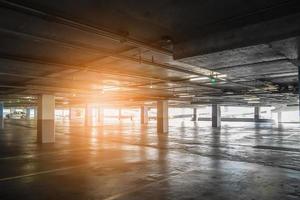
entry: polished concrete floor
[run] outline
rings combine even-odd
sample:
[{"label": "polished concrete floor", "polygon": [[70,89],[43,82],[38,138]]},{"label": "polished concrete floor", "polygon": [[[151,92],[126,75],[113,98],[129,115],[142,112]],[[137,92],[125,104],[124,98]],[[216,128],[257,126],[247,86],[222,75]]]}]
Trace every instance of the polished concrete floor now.
[{"label": "polished concrete floor", "polygon": [[211,129],[209,122],[171,121],[169,135],[157,135],[155,124],[151,123],[146,126],[142,126],[138,123],[123,122],[115,124],[107,124],[103,127],[99,126],[83,127],[81,122],[57,121],[56,144],[40,145],[36,143],[35,121],[17,120],[6,120],[4,129],[0,131],[0,200],[12,199],[83,200],[102,199],[106,200],[119,199],[142,200],[172,199],[239,200],[258,200],[262,199],[279,200],[289,200],[300,199],[300,125],[296,124],[232,123],[223,123],[221,129]]}]

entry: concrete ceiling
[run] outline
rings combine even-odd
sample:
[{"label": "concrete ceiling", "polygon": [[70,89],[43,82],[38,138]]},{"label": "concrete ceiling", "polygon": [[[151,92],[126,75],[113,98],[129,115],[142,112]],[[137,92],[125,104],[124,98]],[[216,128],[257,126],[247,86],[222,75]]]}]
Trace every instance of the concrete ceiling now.
[{"label": "concrete ceiling", "polygon": [[118,1],[80,0],[75,2],[70,0],[50,1],[26,0],[0,0],[0,45],[0,98],[7,104],[35,104],[35,95],[43,93],[56,94],[58,104],[81,104],[87,102],[99,102],[135,105],[160,99],[169,99],[181,105],[219,103],[229,105],[253,105],[249,99],[259,99],[259,105],[297,104],[299,55],[300,15],[299,1],[267,0],[242,1],[238,0],[216,1],[212,0],[190,1],[161,0],[157,1],[138,1],[134,0]]}]

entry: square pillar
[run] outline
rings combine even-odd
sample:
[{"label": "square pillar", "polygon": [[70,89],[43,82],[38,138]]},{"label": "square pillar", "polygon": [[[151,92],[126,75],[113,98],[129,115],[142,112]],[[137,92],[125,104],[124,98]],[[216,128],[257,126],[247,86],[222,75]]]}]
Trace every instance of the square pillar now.
[{"label": "square pillar", "polygon": [[212,107],[212,127],[220,127],[221,125],[221,109],[220,105],[217,104],[213,104]]},{"label": "square pillar", "polygon": [[100,104],[98,107],[98,122],[102,125],[104,122],[104,111],[102,106]]},{"label": "square pillar", "polygon": [[70,121],[72,118],[72,109],[73,108],[69,107],[69,115],[68,116]]},{"label": "square pillar", "polygon": [[282,122],[282,113],[283,112],[279,111],[277,113],[277,122],[280,123]]},{"label": "square pillar", "polygon": [[144,106],[141,106],[140,114],[141,114],[140,116],[141,120],[141,124],[147,124],[148,122],[148,108]]},{"label": "square pillar", "polygon": [[255,108],[254,106],[254,121],[257,122],[259,121],[259,117],[260,107],[256,106]]},{"label": "square pillar", "polygon": [[118,113],[118,119],[121,120],[122,116],[122,110],[123,109],[119,108]]},{"label": "square pillar", "polygon": [[161,100],[157,101],[157,133],[168,133],[168,101],[166,100]]},{"label": "square pillar", "polygon": [[193,108],[193,114],[192,121],[198,121],[198,119],[197,108]]},{"label": "square pillar", "polygon": [[4,116],[5,118],[4,113],[4,103],[2,102],[0,102],[0,129],[3,129],[4,127]]},{"label": "square pillar", "polygon": [[88,104],[86,104],[85,111],[85,126],[89,126],[91,124],[92,120],[92,106]]},{"label": "square pillar", "polygon": [[4,103],[2,102],[0,102],[0,118],[4,118]]},{"label": "square pillar", "polygon": [[37,134],[38,142],[41,143],[54,143],[55,141],[55,97],[52,95],[40,95],[38,99],[38,109]]},{"label": "square pillar", "polygon": [[11,114],[15,112],[15,108],[12,108],[11,106],[10,110],[10,114]]},{"label": "square pillar", "polygon": [[69,119],[72,120],[76,119],[77,118],[78,108],[71,108],[70,106],[69,111]]},{"label": "square pillar", "polygon": [[30,120],[30,108],[26,108],[26,119],[29,120]]},{"label": "square pillar", "polygon": [[37,117],[37,107],[35,107],[33,108],[34,112],[34,118],[36,121]]}]

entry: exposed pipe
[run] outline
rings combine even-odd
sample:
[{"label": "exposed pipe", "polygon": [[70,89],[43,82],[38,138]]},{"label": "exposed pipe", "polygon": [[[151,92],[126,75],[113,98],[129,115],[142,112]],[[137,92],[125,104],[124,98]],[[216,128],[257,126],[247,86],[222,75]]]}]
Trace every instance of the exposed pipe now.
[{"label": "exposed pipe", "polygon": [[[46,61],[29,58],[24,58],[19,56],[15,56],[7,55],[0,54],[0,59],[10,60],[20,62],[25,62],[33,64],[40,64],[49,66],[53,66],[60,67],[66,69],[75,69],[80,70],[93,72],[111,76],[111,75],[122,76],[127,76],[132,78],[145,79],[150,80],[148,81],[152,81],[154,80],[159,82],[155,83],[157,82],[151,82],[152,85],[159,84],[163,82],[176,83],[183,81],[187,82],[188,80],[185,79],[181,80],[168,80],[157,78],[131,74],[125,73],[121,73],[112,71],[108,72],[104,72],[103,70],[99,70],[91,68],[87,68],[82,66],[76,65],[71,65],[59,63],[48,62]],[[195,83],[192,83],[188,82],[190,83],[184,85],[191,86],[196,86],[200,88],[219,89],[217,88],[213,88],[206,85],[199,84]],[[140,85],[142,86],[146,86],[150,84],[143,84],[145,85]]]},{"label": "exposed pipe", "polygon": [[17,10],[17,11],[36,16],[48,21],[51,21],[60,24],[66,25],[88,33],[93,33],[102,37],[118,42],[125,42],[126,44],[135,46],[155,51],[167,55],[172,55],[172,52],[166,49],[148,44],[144,42],[125,36],[118,34],[93,26],[80,23],[70,19],[55,15],[33,8],[13,2],[8,1],[4,0],[0,0],[0,3],[10,9]]},{"label": "exposed pipe", "polygon": [[[46,91],[49,93],[62,93],[69,94],[71,93],[70,90],[76,90],[77,92],[77,94],[88,95],[92,95],[99,94],[99,91],[95,90],[90,90],[75,88],[66,88],[56,87],[50,86],[52,87],[47,86],[33,85],[29,86],[25,86],[7,85],[2,84],[1,83],[0,88],[8,88],[19,89],[37,91],[41,91],[45,92]],[[141,94],[137,94],[135,95],[139,95],[141,97],[151,99],[166,99],[169,97],[155,97]],[[135,94],[134,92],[131,91],[131,93]],[[128,94],[128,91],[126,91],[126,94]],[[120,92],[118,92],[118,94],[119,96]],[[36,95],[36,93],[33,94]],[[128,98],[127,96],[126,98]]]},{"label": "exposed pipe", "polygon": [[[97,49],[93,47],[91,49],[88,45],[80,46],[80,45],[73,42],[69,42],[56,40],[49,38],[38,36],[31,34],[19,32],[2,28],[0,28],[0,31],[19,36],[26,37],[33,39],[44,40],[42,41],[48,42],[52,42],[59,45],[77,49],[76,48],[78,47],[87,51],[93,52],[95,54],[100,52]],[[183,69],[176,67],[160,63],[154,63],[150,61],[143,59],[139,59],[127,56],[121,55],[111,55],[111,57],[114,57],[120,59],[132,61],[137,63],[150,65],[170,70],[177,71],[183,73],[200,76],[207,77],[209,78],[210,76],[200,73],[189,70]],[[236,85],[243,87],[255,89],[257,89],[256,87],[244,84],[236,83],[229,79],[226,79],[227,82]],[[223,81],[225,80],[222,78],[215,77],[215,79]],[[91,67],[87,67],[83,69],[87,69]],[[203,87],[207,87],[209,86],[205,86]]]},{"label": "exposed pipe", "polygon": [[[125,37],[114,33],[91,26],[79,23],[65,18],[49,14],[49,13],[32,8],[19,4],[11,2],[4,0],[0,0],[0,3],[4,4],[4,6],[18,11],[40,17],[46,20],[51,21],[52,21],[73,27],[83,31],[91,32],[110,39],[120,42]],[[169,55],[172,55],[172,53],[167,51],[167,50],[162,49],[148,45],[140,41],[129,38],[126,38],[128,42],[126,43],[136,46],[141,47]],[[248,88],[255,88],[256,90],[256,87],[251,86],[234,82],[228,79],[226,79],[227,82],[233,84]],[[155,66],[165,67],[169,69],[177,71],[180,68],[164,65],[159,64]],[[207,78],[207,75],[201,74],[187,70],[183,73],[189,73],[201,76],[206,76]],[[44,38],[44,40],[53,40],[48,38]],[[132,58],[128,57],[127,59],[134,59],[136,58]],[[156,63],[149,62],[153,65]],[[72,46],[73,45],[68,42],[67,43]],[[125,59],[124,55],[123,57],[122,55],[123,59]],[[145,64],[148,61],[144,61]],[[84,48],[86,47],[80,46]],[[183,72],[182,70],[179,71]]]}]

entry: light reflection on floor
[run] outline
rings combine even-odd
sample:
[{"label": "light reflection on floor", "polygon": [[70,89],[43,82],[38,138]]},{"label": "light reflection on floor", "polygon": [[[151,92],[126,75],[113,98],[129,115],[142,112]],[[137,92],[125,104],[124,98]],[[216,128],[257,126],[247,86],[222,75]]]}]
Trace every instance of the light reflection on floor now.
[{"label": "light reflection on floor", "polygon": [[107,123],[103,126],[93,125],[85,128],[82,121],[72,121],[64,120],[56,122],[56,144],[38,145],[36,141],[35,121],[22,120],[6,120],[5,129],[0,131],[0,199],[127,199],[300,199],[299,183],[300,179],[300,124],[262,124],[235,122],[222,122],[222,129],[214,129],[210,127],[210,122],[198,122],[170,120],[170,134],[160,135],[156,134],[155,122],[150,122],[147,126],[142,126],[137,122],[126,121]]}]

